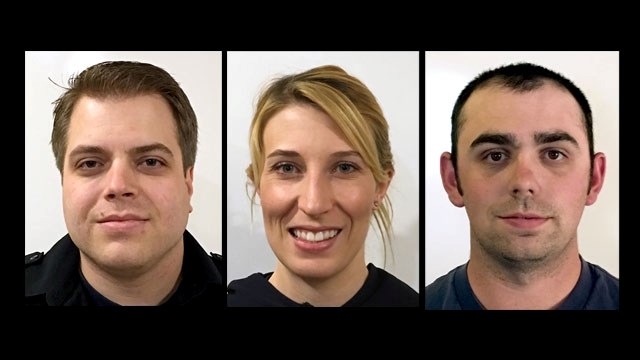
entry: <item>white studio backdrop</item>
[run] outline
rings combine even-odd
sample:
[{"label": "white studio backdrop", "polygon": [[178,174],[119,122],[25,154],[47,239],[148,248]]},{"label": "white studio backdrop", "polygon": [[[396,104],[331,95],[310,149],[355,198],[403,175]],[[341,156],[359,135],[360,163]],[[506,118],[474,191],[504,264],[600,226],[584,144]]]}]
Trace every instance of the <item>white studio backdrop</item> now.
[{"label": "white studio backdrop", "polygon": [[388,192],[394,209],[393,226],[395,236],[392,240],[394,259],[388,259],[385,267],[382,241],[374,227],[370,227],[365,246],[366,260],[386,269],[418,291],[419,265],[419,114],[419,52],[227,52],[227,228],[226,257],[228,261],[227,282],[258,272],[273,272],[276,260],[266,238],[260,206],[255,204],[252,218],[250,197],[251,187],[246,187],[247,181],[245,170],[250,162],[248,139],[251,120],[259,94],[266,84],[277,77],[307,70],[316,66],[329,64],[338,65],[350,74],[360,79],[375,95],[389,124],[391,148],[394,155],[396,172]]},{"label": "white studio backdrop", "polygon": [[221,52],[148,52],[134,51],[130,52],[99,51],[95,52],[25,52],[25,254],[37,251],[47,251],[68,232],[63,219],[61,178],[56,166],[50,143],[53,120],[53,102],[65,91],[55,84],[67,87],[69,77],[77,74],[89,66],[105,61],[124,60],[147,62],[163,68],[175,78],[189,98],[198,119],[199,127],[198,149],[194,171],[194,191],[191,202],[194,209],[190,215],[187,227],[207,252],[221,253],[222,247],[221,235],[222,143],[221,101],[222,95],[221,77],[222,71]]},{"label": "white studio backdrop", "polygon": [[578,244],[580,252],[585,259],[602,267],[615,276],[619,277],[619,52],[437,52],[427,51],[425,56],[426,128],[425,139],[426,153],[425,184],[425,286],[469,259],[470,236],[468,219],[464,208],[458,208],[451,204],[442,185],[439,169],[439,158],[443,151],[450,151],[451,112],[457,97],[467,83],[483,71],[516,62],[531,62],[548,68],[565,76],[581,89],[592,107],[595,151],[606,154],[606,171],[604,185],[595,204],[586,207],[578,229]]}]

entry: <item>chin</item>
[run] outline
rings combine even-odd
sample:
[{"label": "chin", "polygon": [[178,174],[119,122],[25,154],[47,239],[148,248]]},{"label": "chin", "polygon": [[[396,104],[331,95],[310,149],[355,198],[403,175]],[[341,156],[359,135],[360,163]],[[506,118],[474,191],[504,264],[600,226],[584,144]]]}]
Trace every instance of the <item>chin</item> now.
[{"label": "chin", "polygon": [[144,253],[130,247],[124,246],[109,246],[96,253],[92,258],[101,266],[115,270],[124,270],[141,268],[148,260],[144,257]]},{"label": "chin", "polygon": [[319,264],[313,260],[311,264],[309,261],[305,261],[305,263],[292,266],[289,269],[298,276],[303,278],[320,280],[329,278],[335,275],[336,271],[335,267],[328,264]]}]

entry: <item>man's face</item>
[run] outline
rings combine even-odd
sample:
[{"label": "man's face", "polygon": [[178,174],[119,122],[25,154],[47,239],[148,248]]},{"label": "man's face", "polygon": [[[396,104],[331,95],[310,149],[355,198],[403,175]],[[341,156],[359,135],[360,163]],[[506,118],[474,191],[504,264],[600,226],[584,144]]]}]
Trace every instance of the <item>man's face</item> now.
[{"label": "man's face", "polygon": [[577,229],[584,207],[595,202],[604,176],[604,155],[598,154],[593,168],[596,175],[591,183],[589,146],[580,107],[569,92],[551,83],[533,91],[519,92],[494,86],[485,87],[473,93],[463,108],[463,122],[459,133],[458,150],[458,180],[462,195],[456,190],[453,172],[442,176],[451,200],[456,206],[465,206],[470,222],[472,251],[482,251],[496,260],[508,263],[533,264],[559,257],[570,245],[577,249]]},{"label": "man's face", "polygon": [[119,99],[96,99],[84,96],[80,99],[74,108],[70,124],[63,173],[63,205],[66,224],[71,237],[80,250],[82,261],[106,271],[133,273],[147,270],[172,251],[178,251],[191,209],[193,167],[189,168],[185,177],[175,123],[171,109],[164,99],[157,95],[145,95]]}]

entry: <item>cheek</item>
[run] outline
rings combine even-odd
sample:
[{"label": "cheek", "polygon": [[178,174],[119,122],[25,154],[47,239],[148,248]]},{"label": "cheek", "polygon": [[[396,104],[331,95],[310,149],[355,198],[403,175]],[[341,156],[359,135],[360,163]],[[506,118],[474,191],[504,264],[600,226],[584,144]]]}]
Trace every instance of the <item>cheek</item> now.
[{"label": "cheek", "polygon": [[259,197],[263,213],[265,216],[274,217],[282,216],[288,212],[295,203],[295,192],[292,186],[288,186],[281,184],[276,184],[263,180],[261,183],[261,189]]},{"label": "cheek", "polygon": [[183,179],[178,178],[174,180],[161,181],[157,179],[151,179],[143,184],[142,183],[140,188],[144,193],[143,198],[148,198],[156,208],[164,210],[163,213],[170,217],[182,216],[185,212],[184,210],[190,206],[190,196],[186,185]]},{"label": "cheek", "polygon": [[63,209],[66,217],[75,221],[78,221],[85,218],[90,210],[96,203],[99,196],[99,188],[90,184],[71,181],[68,176],[63,185]]},{"label": "cheek", "polygon": [[559,183],[555,189],[549,193],[557,195],[550,199],[558,207],[567,209],[568,212],[578,212],[581,214],[586,204],[588,193],[588,186],[586,181],[576,181],[572,183],[568,182],[563,184]]},{"label": "cheek", "polygon": [[373,203],[375,199],[375,187],[360,184],[355,186],[346,186],[340,187],[336,192],[336,201],[340,206],[347,213],[356,221],[360,220],[368,223],[373,211]]}]

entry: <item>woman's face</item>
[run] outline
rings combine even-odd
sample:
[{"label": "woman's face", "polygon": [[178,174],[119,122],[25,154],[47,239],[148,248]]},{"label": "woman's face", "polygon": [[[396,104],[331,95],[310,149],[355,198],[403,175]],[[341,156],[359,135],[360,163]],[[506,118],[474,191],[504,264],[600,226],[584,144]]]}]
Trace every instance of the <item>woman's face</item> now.
[{"label": "woman's face", "polygon": [[325,113],[311,106],[296,104],[287,107],[268,120],[263,134],[265,161],[258,189],[268,241],[277,258],[286,269],[297,276],[310,279],[325,279],[364,265],[364,245],[375,201],[383,199],[388,183],[377,184],[371,171],[360,155],[348,142],[332,119]]}]

